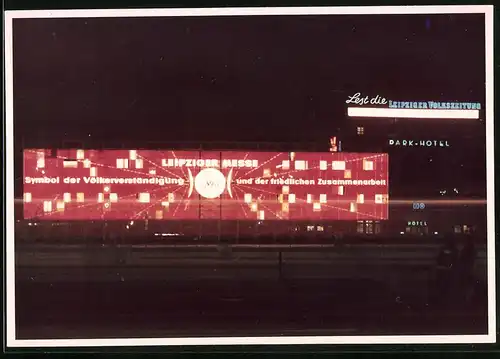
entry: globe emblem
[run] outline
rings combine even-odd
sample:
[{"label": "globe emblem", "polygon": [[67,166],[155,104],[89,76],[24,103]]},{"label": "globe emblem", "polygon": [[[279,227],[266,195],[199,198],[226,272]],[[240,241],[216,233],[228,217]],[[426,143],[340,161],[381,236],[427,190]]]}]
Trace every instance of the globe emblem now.
[{"label": "globe emblem", "polygon": [[226,186],[226,179],[224,175],[218,170],[214,168],[208,168],[202,170],[196,175],[194,183],[195,188],[199,195],[205,198],[209,199],[213,199],[219,197],[223,193]]}]

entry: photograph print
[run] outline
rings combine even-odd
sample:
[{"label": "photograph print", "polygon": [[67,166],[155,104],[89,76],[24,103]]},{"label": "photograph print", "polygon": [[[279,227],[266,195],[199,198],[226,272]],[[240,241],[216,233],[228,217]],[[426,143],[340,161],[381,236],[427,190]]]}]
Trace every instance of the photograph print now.
[{"label": "photograph print", "polygon": [[417,6],[413,7],[355,7],[6,11],[6,148],[6,334],[8,347],[57,347],[306,344],[404,344],[493,343],[496,339],[493,134],[493,6]]}]

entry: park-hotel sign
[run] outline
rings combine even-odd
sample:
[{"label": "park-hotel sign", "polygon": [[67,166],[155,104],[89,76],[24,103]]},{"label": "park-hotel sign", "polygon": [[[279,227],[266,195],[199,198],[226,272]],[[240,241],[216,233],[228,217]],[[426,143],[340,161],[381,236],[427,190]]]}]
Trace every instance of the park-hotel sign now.
[{"label": "park-hotel sign", "polygon": [[389,139],[387,144],[391,147],[408,147],[421,148],[444,147],[450,147],[448,140],[420,140],[398,139]]}]

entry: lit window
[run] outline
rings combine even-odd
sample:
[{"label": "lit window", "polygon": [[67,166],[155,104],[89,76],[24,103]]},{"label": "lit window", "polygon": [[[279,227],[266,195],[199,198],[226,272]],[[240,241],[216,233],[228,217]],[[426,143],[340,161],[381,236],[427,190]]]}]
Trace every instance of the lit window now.
[{"label": "lit window", "polygon": [[364,233],[364,225],[363,221],[358,221],[357,226],[357,233]]},{"label": "lit window", "polygon": [[364,127],[362,127],[358,126],[357,129],[357,134],[359,135],[363,135],[364,133]]}]

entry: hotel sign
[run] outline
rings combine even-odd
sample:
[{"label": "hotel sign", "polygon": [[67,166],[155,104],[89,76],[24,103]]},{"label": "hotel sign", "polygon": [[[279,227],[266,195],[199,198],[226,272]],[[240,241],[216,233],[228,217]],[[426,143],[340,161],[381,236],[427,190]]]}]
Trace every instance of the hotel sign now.
[{"label": "hotel sign", "polygon": [[388,145],[392,147],[423,147],[427,148],[434,147],[450,147],[448,140],[412,140],[388,139]]},{"label": "hotel sign", "polygon": [[407,226],[414,227],[426,227],[427,225],[427,221],[408,221],[407,224]]}]

